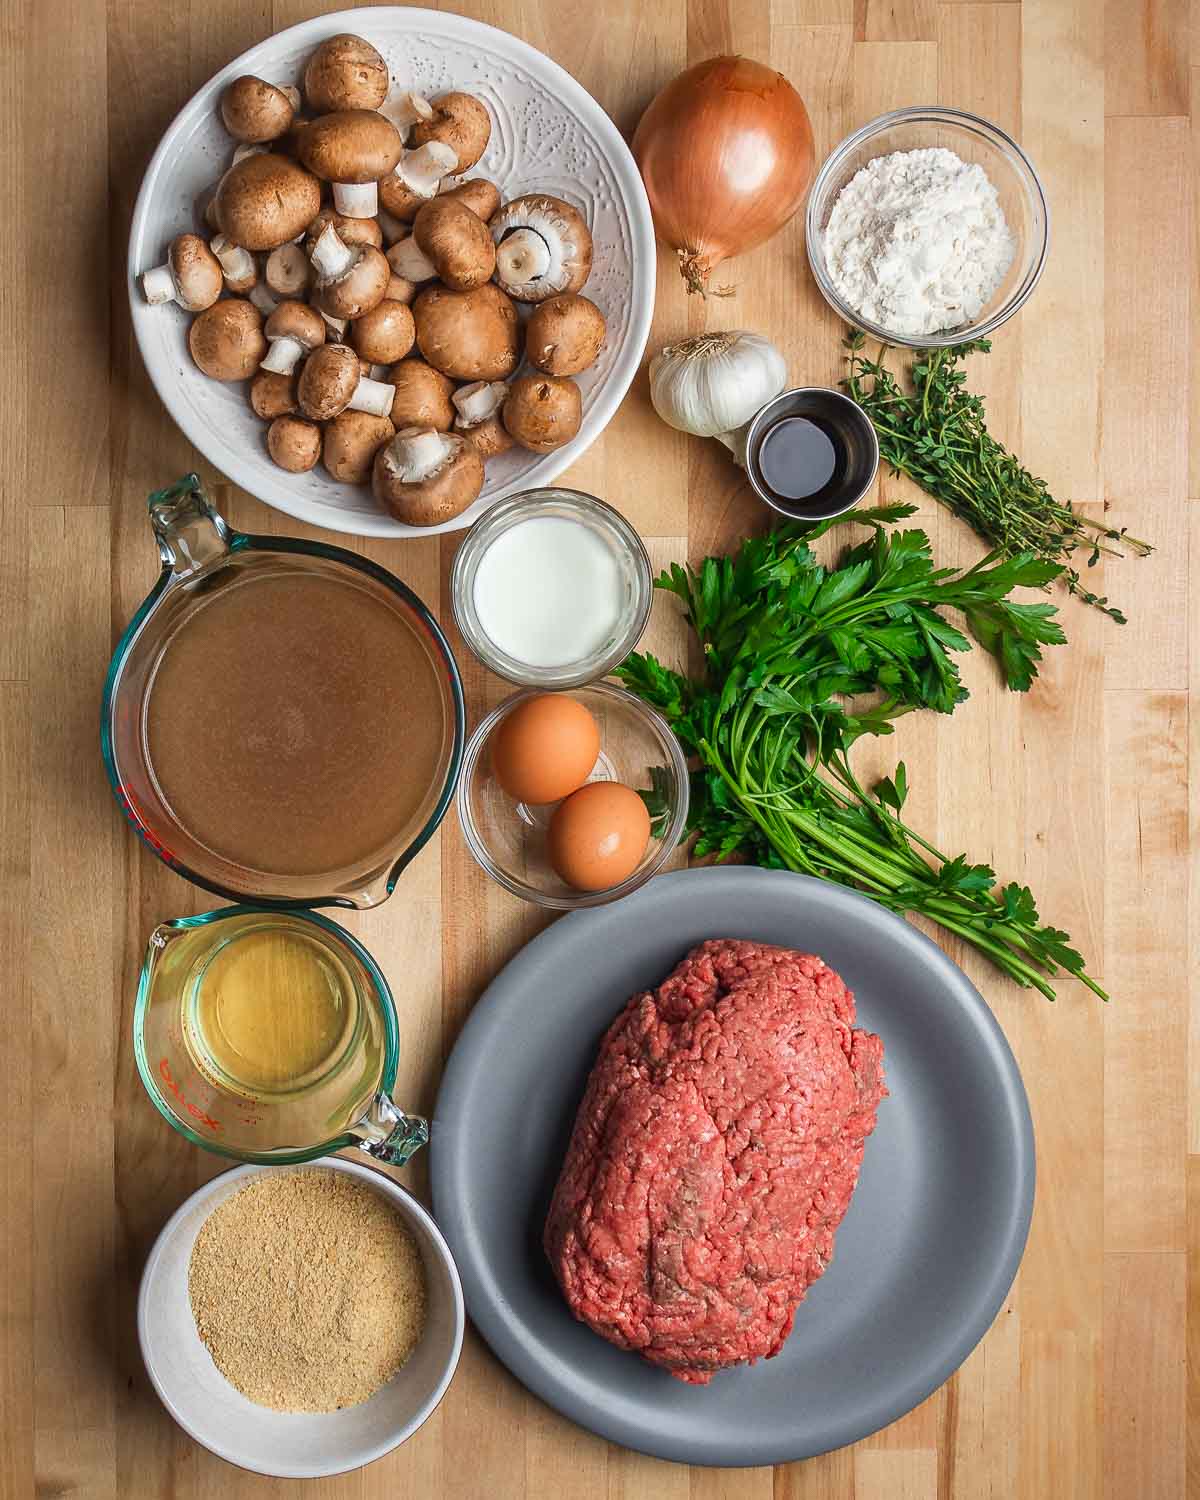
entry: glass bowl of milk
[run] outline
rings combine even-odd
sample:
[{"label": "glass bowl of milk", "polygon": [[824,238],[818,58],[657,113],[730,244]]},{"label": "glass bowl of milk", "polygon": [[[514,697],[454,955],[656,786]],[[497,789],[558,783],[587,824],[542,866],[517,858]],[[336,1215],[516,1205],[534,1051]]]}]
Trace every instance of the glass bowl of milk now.
[{"label": "glass bowl of milk", "polygon": [[451,580],[452,610],[463,638],[483,664],[499,676],[517,684],[551,690],[575,688],[608,675],[634,649],[647,623],[653,592],[652,568],[639,535],[617,510],[597,498],[571,489],[546,488],[527,491],[494,505],[472,529],[456,554]]}]

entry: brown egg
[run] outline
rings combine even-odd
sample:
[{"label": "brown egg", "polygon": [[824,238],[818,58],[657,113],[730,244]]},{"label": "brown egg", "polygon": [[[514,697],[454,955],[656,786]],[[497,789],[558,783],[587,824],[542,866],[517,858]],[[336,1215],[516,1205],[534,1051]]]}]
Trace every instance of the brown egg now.
[{"label": "brown egg", "polygon": [[636,792],[621,783],[593,782],[572,793],[554,812],[547,834],[548,856],[553,867],[567,884],[584,891],[604,890],[620,883],[635,871],[643,856],[652,830],[646,804]]},{"label": "brown egg", "polygon": [[546,693],[527,699],[510,712],[494,732],[491,756],[493,770],[504,792],[519,801],[537,805],[558,801],[582,786],[595,765],[600,749],[599,728],[593,716],[580,702],[562,693]]}]

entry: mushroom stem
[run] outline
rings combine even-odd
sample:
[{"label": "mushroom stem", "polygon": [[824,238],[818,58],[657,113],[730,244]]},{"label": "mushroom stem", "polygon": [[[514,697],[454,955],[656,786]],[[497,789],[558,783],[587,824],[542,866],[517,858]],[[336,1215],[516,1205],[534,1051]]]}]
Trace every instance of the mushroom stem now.
[{"label": "mushroom stem", "polygon": [[459,424],[465,428],[474,426],[493,416],[501,407],[508,394],[508,388],[504,382],[485,382],[481,381],[460,387],[451,396],[459,415]]},{"label": "mushroom stem", "polygon": [[279,304],[277,299],[265,283],[260,281],[251,289],[248,295],[250,301],[266,318],[275,311]]},{"label": "mushroom stem", "polygon": [[169,266],[163,265],[143,272],[141,276],[142,289],[147,302],[152,305],[160,305],[176,299],[176,287]]},{"label": "mushroom stem", "polygon": [[292,373],[306,351],[306,347],[302,341],[288,335],[272,338],[268,354],[260,363],[260,369],[280,374],[288,375]]},{"label": "mushroom stem", "polygon": [[443,142],[430,141],[412,151],[404,150],[394,173],[413,193],[423,198],[431,198],[435,196],[442,178],[455,170],[458,162],[457,153]]},{"label": "mushroom stem", "polygon": [[210,241],[210,248],[220,263],[227,282],[232,283],[253,284],[257,279],[257,267],[252,255],[243,248],[234,244],[224,234],[219,234]]},{"label": "mushroom stem", "polygon": [[380,112],[394,124],[404,137],[409,129],[420,121],[427,121],[433,118],[433,107],[427,99],[409,90],[388,101],[381,107]]},{"label": "mushroom stem", "polygon": [[387,258],[394,273],[414,283],[420,283],[435,279],[438,273],[436,265],[421,249],[414,237],[409,235],[395,243],[388,252]]},{"label": "mushroom stem", "polygon": [[546,274],[551,264],[550,250],[542,236],[530,228],[519,228],[504,238],[497,247],[496,256],[498,279],[505,284],[521,285]]},{"label": "mushroom stem", "polygon": [[431,477],[455,450],[455,445],[445,434],[432,429],[406,428],[397,434],[390,447],[389,453],[400,482],[406,484],[419,484]]},{"label": "mushroom stem", "polygon": [[310,260],[320,282],[334,281],[348,272],[358,257],[356,252],[343,241],[332,224],[327,224],[313,247]]},{"label": "mushroom stem", "polygon": [[376,182],[356,184],[334,182],[332,188],[334,205],[337,212],[347,217],[362,218],[374,218],[378,209],[378,194]]},{"label": "mushroom stem", "polygon": [[324,309],[313,303],[326,325],[336,336],[340,340],[345,333],[348,320],[328,314]]},{"label": "mushroom stem", "polygon": [[388,416],[395,396],[395,387],[389,383],[377,381],[368,377],[361,377],[348,404],[349,409],[361,411],[377,416]]}]

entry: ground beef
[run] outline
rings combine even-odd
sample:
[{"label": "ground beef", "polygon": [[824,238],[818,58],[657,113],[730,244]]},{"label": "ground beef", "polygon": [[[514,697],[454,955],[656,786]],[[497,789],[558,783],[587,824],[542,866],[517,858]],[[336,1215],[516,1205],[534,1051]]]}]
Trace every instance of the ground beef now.
[{"label": "ground beef", "polygon": [[544,1246],[574,1315],[619,1347],[636,1350],[683,1381],[706,1384],[720,1368],[778,1353],[791,1329],[797,1305],[830,1262],[836,1230],[848,1206],[884,1089],[881,1040],[856,1027],[853,995],[819,957],[747,941],[711,940],[694,949],[657,991],[636,994],[606,1034],[584,1096],[545,1227]]}]

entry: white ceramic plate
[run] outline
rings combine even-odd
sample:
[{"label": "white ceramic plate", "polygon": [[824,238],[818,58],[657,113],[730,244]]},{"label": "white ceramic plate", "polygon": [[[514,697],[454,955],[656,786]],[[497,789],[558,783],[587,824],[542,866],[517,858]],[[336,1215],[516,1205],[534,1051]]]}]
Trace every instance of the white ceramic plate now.
[{"label": "white ceramic plate", "polygon": [[[327,1158],[300,1167],[278,1168],[244,1165],[218,1176],[189,1197],[165,1225],[151,1251],[144,1270],[138,1300],[138,1334],[145,1366],[155,1390],[174,1419],[192,1438],[222,1458],[247,1470],[282,1478],[311,1478],[349,1471],[381,1457],[412,1435],[440,1403],[458,1364],[465,1324],[463,1297],[453,1258],[432,1217],[406,1192],[380,1171],[338,1158]],[[232,1386],[218,1370],[196,1331],[188,1294],[188,1270],[195,1237],[210,1213],[256,1175],[266,1171],[330,1169],[350,1174],[385,1196],[400,1214],[421,1251],[426,1276],[427,1308],[425,1332],[403,1369],[366,1402],[331,1413],[278,1412],[253,1403]]]},{"label": "white ceramic plate", "polygon": [[[470,19],[424,9],[377,7],[324,16],[283,31],[239,56],[198,91],[166,131],[143,179],[132,221],[127,271],[133,326],[148,373],[167,409],[192,444],[233,482],[290,516],[337,531],[372,536],[421,535],[467,527],[494,501],[521,490],[549,484],[598,437],[617,409],[637,370],[652,318],[655,281],[654,235],[648,202],[632,155],[613,123],[591,96],[563,68],[515,37]],[[345,30],[362,34],[382,52],[397,84],[430,95],[458,87],[484,99],[494,122],[488,150],[472,173],[495,180],[505,200],[529,191],[546,191],[570,201],[584,214],[593,232],[594,266],[585,291],[604,311],[609,334],[598,362],[578,379],[583,395],[582,427],[574,442],[547,456],[515,450],[492,461],[481,497],[462,515],[438,527],[414,528],[390,518],[366,489],[334,482],[319,465],[307,474],[289,475],[272,464],[265,447],[265,425],[250,412],[244,385],[213,382],[194,368],[185,341],[191,317],[175,304],[148,307],[135,277],[161,261],[173,236],[198,227],[194,202],[228,167],[233,147],[216,110],[221,91],[232,78],[250,72],[277,82],[299,82],[306,58],[325,37]]]}]

